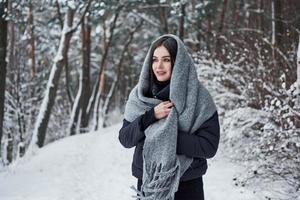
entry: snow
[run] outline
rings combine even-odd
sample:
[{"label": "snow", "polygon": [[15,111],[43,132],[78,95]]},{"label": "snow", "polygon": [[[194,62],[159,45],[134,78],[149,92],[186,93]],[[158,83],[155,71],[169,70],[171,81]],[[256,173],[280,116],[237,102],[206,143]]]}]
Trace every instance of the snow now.
[{"label": "snow", "polygon": [[26,199],[30,200],[39,199],[123,199],[123,196],[131,196],[129,186],[136,183],[133,177],[131,177],[130,166],[132,150],[127,150],[122,147],[118,141],[117,135],[119,126],[114,127],[94,133],[79,135],[60,140],[44,147],[31,160],[22,162],[16,167],[0,174],[0,195],[2,200],[21,199]]},{"label": "snow", "polygon": [[76,8],[76,4],[74,0],[71,0],[67,1],[68,6],[72,9],[75,10]]},{"label": "snow", "polygon": [[98,25],[95,30],[96,35],[97,34],[101,33],[103,29],[102,28],[100,25]]},{"label": "snow", "polygon": [[[136,185],[136,180],[131,174],[131,166],[133,151],[135,149],[126,149],[119,144],[118,135],[118,130],[122,124],[118,124],[96,132],[68,137],[47,145],[38,151],[36,155],[27,160],[21,159],[17,166],[7,168],[0,173],[0,192],[1,200],[80,200],[84,199],[91,200],[114,200],[118,199],[127,200],[133,199],[131,196],[136,194],[129,186]],[[223,200],[224,198],[234,200],[243,200],[258,199],[251,191],[234,185],[233,178],[235,178],[237,173],[243,171],[243,167],[232,164],[228,161],[222,152],[222,146],[216,157],[209,161],[208,173],[204,177],[204,188],[206,200]]]},{"label": "snow", "polygon": [[101,17],[102,16],[105,14],[105,9],[102,9],[98,11],[98,13]]},{"label": "snow", "polygon": [[[231,111],[227,111],[224,118],[223,126],[223,130],[226,130],[226,138],[236,140],[236,141],[240,140],[243,135],[249,135],[251,132],[253,126],[258,122],[266,124],[268,123],[268,119],[269,113],[268,113],[264,111],[258,110],[248,107],[244,108],[241,108],[235,109]],[[239,127],[238,124],[243,124]]]}]

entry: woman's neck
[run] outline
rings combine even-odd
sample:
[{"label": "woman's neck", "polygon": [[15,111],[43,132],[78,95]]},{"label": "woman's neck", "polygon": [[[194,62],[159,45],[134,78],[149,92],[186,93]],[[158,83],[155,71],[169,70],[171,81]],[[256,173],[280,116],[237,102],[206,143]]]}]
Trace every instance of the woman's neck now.
[{"label": "woman's neck", "polygon": [[166,86],[170,83],[170,80],[164,81],[159,81],[156,79],[154,79],[154,83],[158,86],[162,88]]}]

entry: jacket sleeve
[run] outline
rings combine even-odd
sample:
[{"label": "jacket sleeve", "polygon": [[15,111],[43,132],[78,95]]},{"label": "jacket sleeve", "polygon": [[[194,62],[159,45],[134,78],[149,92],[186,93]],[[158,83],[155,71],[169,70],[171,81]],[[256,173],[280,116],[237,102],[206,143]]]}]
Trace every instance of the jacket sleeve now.
[{"label": "jacket sleeve", "polygon": [[123,125],[121,129],[119,131],[119,140],[122,145],[126,148],[131,148],[135,146],[141,141],[145,139],[145,136],[144,131],[148,126],[157,121],[154,114],[154,108],[153,108],[148,111],[147,111],[142,115],[138,117],[133,121],[129,123],[125,118],[123,121]]},{"label": "jacket sleeve", "polygon": [[177,154],[183,154],[189,157],[202,158],[211,158],[216,154],[218,147],[220,136],[220,129],[217,110],[211,118],[210,118],[201,125],[198,130],[196,130],[193,134],[189,134],[181,131],[178,132],[177,145]]}]

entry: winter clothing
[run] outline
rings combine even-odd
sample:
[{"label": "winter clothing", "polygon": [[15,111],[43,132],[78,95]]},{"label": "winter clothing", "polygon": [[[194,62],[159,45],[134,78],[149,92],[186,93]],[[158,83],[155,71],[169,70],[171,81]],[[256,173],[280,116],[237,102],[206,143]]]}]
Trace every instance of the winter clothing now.
[{"label": "winter clothing", "polygon": [[[216,111],[216,107],[210,94],[198,80],[196,71],[193,62],[181,40],[177,37],[173,35],[166,35],[176,40],[177,44],[177,51],[176,60],[173,67],[170,83],[170,89],[169,98],[174,104],[168,116],[153,123],[147,127],[144,131],[145,136],[143,148],[143,183],[140,194],[140,199],[156,199],[173,200],[179,184],[179,180],[189,167],[193,161],[193,157],[189,157],[183,154],[182,155],[176,154],[177,150],[177,141],[183,134],[179,130],[196,138],[197,136],[192,134],[201,127],[202,124],[212,117]],[[131,92],[128,100],[126,104],[124,116],[127,121],[131,123],[138,123],[137,118],[142,116],[146,112],[152,109],[153,107],[162,102],[162,100],[146,96],[151,85],[149,72],[150,50],[146,57],[139,80],[138,84]],[[134,140],[139,141],[143,138],[142,133],[129,138],[130,142]],[[198,149],[204,148],[210,141],[200,143]],[[204,159],[206,155],[202,155]]]},{"label": "winter clothing", "polygon": [[[180,181],[185,181],[200,177],[200,176],[204,175],[207,169],[207,163],[206,159],[214,156],[217,150],[220,135],[219,128],[218,114],[216,111],[213,116],[200,126],[199,129],[192,134],[186,133],[182,131],[178,130],[177,147],[177,154],[181,155],[182,154],[194,158],[192,163],[185,173],[184,173],[180,179]],[[124,119],[123,121],[123,125],[119,133],[119,139],[123,146],[127,148],[135,147],[133,158],[132,167],[132,175],[138,179],[142,179],[143,169],[143,161],[142,154],[145,137],[144,130],[151,124],[158,120],[154,116],[154,110],[153,108],[147,112],[139,117],[131,123]]]},{"label": "winter clothing", "polygon": [[[213,115],[213,116],[200,126],[192,135],[179,130],[177,141],[177,154],[182,154],[194,158],[194,159],[191,165],[181,178],[180,181],[186,181],[200,177],[205,174],[207,167],[207,163],[206,158],[212,157],[217,151],[220,134],[220,130],[217,110]],[[143,163],[142,154],[145,137],[144,130],[149,126],[157,121],[154,115],[154,108],[152,108],[130,123],[125,118],[123,121],[123,125],[119,133],[119,139],[122,145],[127,148],[136,147],[134,152],[132,166],[132,175],[138,179],[142,179],[143,169]],[[152,94],[157,98],[165,101],[169,100],[169,85],[163,85],[153,84],[153,88],[157,88],[157,92]]]}]

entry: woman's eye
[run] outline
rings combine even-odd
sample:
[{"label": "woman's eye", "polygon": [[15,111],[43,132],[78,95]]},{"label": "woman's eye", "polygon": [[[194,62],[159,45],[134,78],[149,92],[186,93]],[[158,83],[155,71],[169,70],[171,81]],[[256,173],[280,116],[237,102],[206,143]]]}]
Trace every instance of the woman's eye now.
[{"label": "woman's eye", "polygon": [[152,59],[152,62],[157,62],[157,59]]},{"label": "woman's eye", "polygon": [[165,62],[170,62],[170,59],[164,59]]}]

